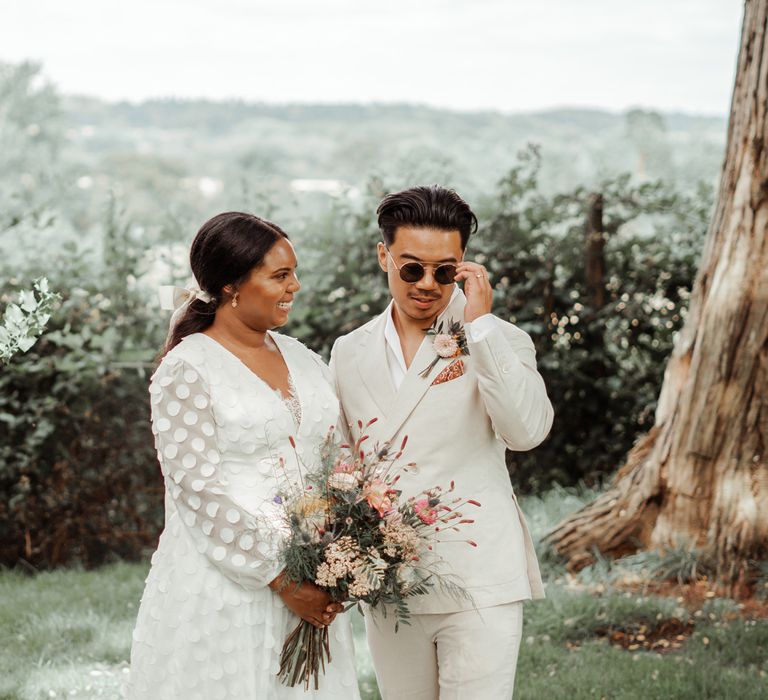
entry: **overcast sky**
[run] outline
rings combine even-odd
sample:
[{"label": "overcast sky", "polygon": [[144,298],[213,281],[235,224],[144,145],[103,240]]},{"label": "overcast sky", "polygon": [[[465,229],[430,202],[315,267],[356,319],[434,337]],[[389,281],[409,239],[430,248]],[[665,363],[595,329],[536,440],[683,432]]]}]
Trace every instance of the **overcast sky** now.
[{"label": "overcast sky", "polygon": [[42,62],[46,75],[64,92],[133,100],[160,96],[230,98],[272,102],[413,102],[467,110],[490,109],[517,111],[563,106],[585,106],[621,110],[631,106],[721,115],[728,113],[743,7],[739,0],[51,0],[0,0],[0,60],[14,62],[30,59]]}]

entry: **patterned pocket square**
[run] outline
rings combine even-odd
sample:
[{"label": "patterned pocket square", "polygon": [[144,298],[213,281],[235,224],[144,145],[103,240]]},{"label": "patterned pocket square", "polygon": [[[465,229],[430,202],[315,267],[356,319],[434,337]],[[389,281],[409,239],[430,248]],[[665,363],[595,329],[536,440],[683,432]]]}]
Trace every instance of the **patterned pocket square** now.
[{"label": "patterned pocket square", "polygon": [[464,363],[460,358],[443,369],[432,382],[431,386],[438,385],[458,378],[464,375],[465,371]]}]

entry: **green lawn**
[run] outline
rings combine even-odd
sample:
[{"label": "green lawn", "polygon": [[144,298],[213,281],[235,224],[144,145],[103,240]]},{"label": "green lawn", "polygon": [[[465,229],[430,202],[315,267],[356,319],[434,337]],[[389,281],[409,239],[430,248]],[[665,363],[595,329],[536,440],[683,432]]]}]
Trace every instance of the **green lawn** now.
[{"label": "green lawn", "polygon": [[[768,664],[768,622],[730,619],[737,607],[729,600],[711,599],[693,617],[696,628],[680,649],[661,655],[654,652],[622,650],[596,637],[596,631],[607,626],[626,628],[689,615],[673,598],[646,597],[609,590],[600,594],[570,589],[565,585],[549,585],[547,600],[527,605],[523,643],[518,668],[517,697],[529,699],[582,698],[761,698],[766,696]],[[147,567],[137,564],[115,564],[93,572],[69,570],[30,576],[11,572],[0,574],[0,700],[36,700],[46,698],[117,698],[127,667],[131,630]],[[355,619],[361,687],[365,698],[378,698],[360,621]]]},{"label": "green lawn", "polygon": [[[714,597],[693,608],[684,608],[682,600],[623,591],[609,586],[622,572],[621,565],[600,564],[576,578],[564,575],[562,568],[546,562],[547,600],[526,604],[515,697],[522,700],[677,699],[768,698],[768,621],[743,619],[735,602]],[[39,700],[50,698],[119,698],[119,688],[126,675],[131,633],[147,569],[145,564],[117,563],[91,572],[69,569],[31,576],[14,571],[0,571],[0,700]],[[541,498],[528,498],[523,502],[535,540],[565,513],[575,509],[592,494],[553,490]],[[652,634],[654,628],[675,620],[690,626],[682,641],[668,635],[670,644],[664,654],[638,648],[631,651],[613,645],[606,636]],[[363,698],[379,698],[360,618],[352,620],[356,631],[358,674]],[[632,560],[633,576],[638,572],[638,561]]]},{"label": "green lawn", "polygon": [[[121,685],[127,674],[131,635],[147,569],[147,565],[121,563],[104,567],[96,571],[62,570],[30,576],[18,572],[0,571],[0,700],[119,698]],[[361,690],[365,698],[379,698],[370,658],[367,652],[362,619],[353,611],[358,653],[358,672]]]}]

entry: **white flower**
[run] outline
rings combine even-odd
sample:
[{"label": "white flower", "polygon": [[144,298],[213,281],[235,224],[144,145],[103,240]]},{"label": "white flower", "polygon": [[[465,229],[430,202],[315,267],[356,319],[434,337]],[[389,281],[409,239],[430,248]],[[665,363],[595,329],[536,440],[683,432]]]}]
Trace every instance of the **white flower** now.
[{"label": "white flower", "polygon": [[333,472],[328,479],[328,486],[341,491],[349,491],[355,488],[358,480],[357,473]]},{"label": "white flower", "polygon": [[387,522],[382,529],[381,527],[385,546],[389,549],[394,548],[400,550],[404,557],[411,557],[416,555],[420,548],[422,543],[420,537],[414,528],[409,525],[401,523],[395,524]]},{"label": "white flower", "polygon": [[446,334],[437,334],[433,342],[433,346],[437,354],[442,358],[449,358],[453,357],[458,353],[459,349],[458,343],[453,336]]}]

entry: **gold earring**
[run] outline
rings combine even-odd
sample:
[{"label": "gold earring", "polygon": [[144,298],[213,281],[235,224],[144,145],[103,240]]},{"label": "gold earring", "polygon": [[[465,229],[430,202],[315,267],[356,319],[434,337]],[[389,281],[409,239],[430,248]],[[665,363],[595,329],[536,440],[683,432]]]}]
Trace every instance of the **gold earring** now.
[{"label": "gold earring", "polygon": [[238,305],[238,298],[239,292],[235,292],[235,293],[232,298],[231,302],[231,306],[235,309]]}]

